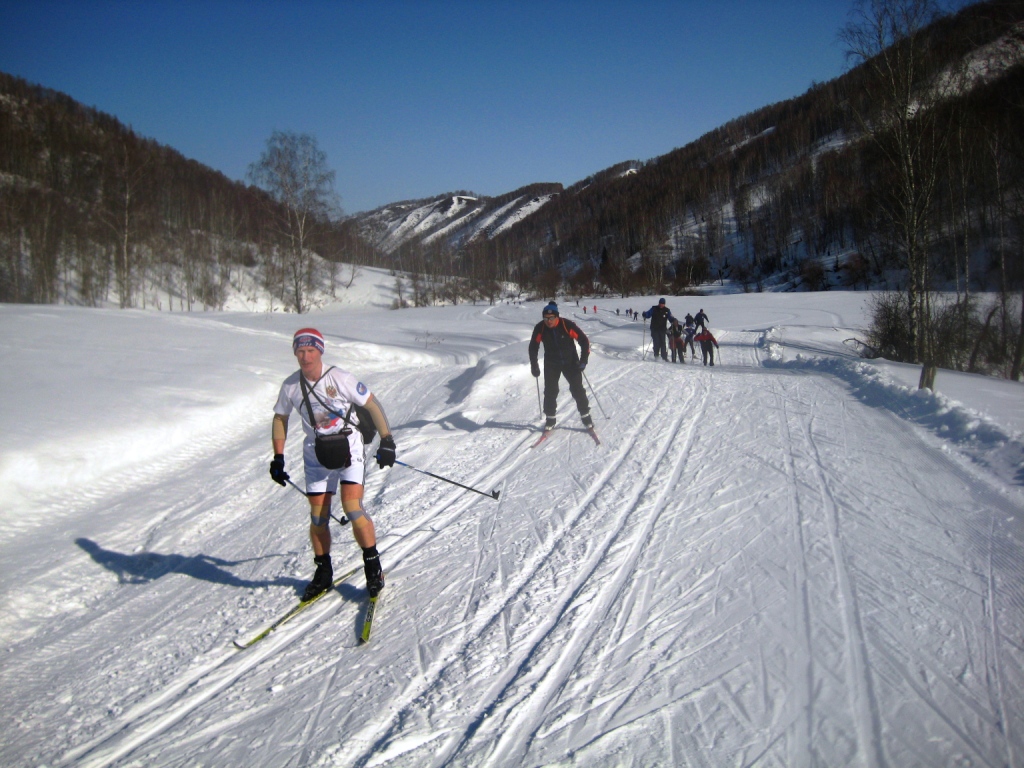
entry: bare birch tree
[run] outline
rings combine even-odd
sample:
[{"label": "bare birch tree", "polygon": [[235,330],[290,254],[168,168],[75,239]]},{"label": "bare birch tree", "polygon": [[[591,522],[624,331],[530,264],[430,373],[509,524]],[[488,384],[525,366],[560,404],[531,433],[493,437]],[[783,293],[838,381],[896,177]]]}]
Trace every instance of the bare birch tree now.
[{"label": "bare birch tree", "polygon": [[121,138],[111,153],[112,166],[107,188],[103,192],[97,216],[112,237],[115,255],[114,260],[115,282],[120,308],[133,307],[136,283],[141,281],[139,260],[136,253],[140,238],[140,211],[145,209],[140,205],[139,199],[151,157],[147,149],[135,140],[134,134]]},{"label": "bare birch tree", "polygon": [[933,0],[859,0],[851,15],[851,22],[839,33],[851,60],[864,64],[870,98],[870,114],[858,114],[865,133],[875,144],[893,180],[888,188],[883,212],[898,244],[903,265],[907,269],[908,327],[909,345],[916,362],[929,361],[931,356],[929,335],[927,331],[929,298],[928,283],[927,229],[940,176],[939,165],[944,135],[937,123],[939,110],[933,108],[942,95],[937,82],[927,80],[930,51],[925,28],[939,16],[939,8]]},{"label": "bare birch tree", "polygon": [[309,295],[316,286],[318,274],[313,253],[310,246],[318,225],[326,221],[337,207],[338,199],[333,189],[335,173],[328,168],[326,155],[318,146],[315,138],[309,135],[275,131],[267,142],[267,148],[258,161],[250,165],[248,175],[253,183],[266,191],[281,207],[275,215],[275,223],[285,255],[284,267],[292,304],[296,312],[301,313],[308,309]]}]

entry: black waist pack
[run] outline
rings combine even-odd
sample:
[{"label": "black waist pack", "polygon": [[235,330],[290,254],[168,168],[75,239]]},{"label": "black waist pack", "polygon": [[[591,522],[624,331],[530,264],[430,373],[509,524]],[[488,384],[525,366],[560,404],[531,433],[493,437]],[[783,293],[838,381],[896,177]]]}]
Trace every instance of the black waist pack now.
[{"label": "black waist pack", "polygon": [[[332,413],[344,419],[346,426],[338,433],[327,435],[316,434],[314,443],[315,453],[318,462],[325,468],[331,470],[347,468],[351,465],[351,449],[349,443],[349,437],[352,433],[349,417],[352,409],[345,415],[339,414],[330,409],[319,397],[314,390],[313,394],[318,400],[322,406]],[[300,372],[299,379],[304,402],[308,412],[311,424],[315,431],[316,420],[308,398],[309,390],[306,384],[304,376]]]},{"label": "black waist pack", "polygon": [[328,435],[316,435],[315,440],[315,454],[319,463],[324,467],[329,470],[348,468],[351,464],[351,451],[349,443],[349,436],[353,430],[346,428],[339,433]]}]

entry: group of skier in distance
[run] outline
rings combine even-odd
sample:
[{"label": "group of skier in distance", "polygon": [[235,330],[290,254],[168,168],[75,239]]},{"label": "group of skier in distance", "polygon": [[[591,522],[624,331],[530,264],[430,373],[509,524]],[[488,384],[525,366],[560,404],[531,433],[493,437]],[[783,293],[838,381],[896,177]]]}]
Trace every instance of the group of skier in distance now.
[{"label": "group of skier in distance", "polygon": [[[302,328],[294,334],[291,347],[300,367],[284,381],[273,409],[271,479],[283,486],[292,482],[285,468],[284,450],[291,410],[299,412],[303,431],[302,455],[306,494],[310,508],[309,532],[314,558],[315,573],[300,599],[308,602],[333,586],[330,529],[332,497],[341,491],[341,506],[362,553],[368,594],[374,598],[384,589],[385,577],[377,550],[375,525],[363,507],[364,449],[374,430],[382,436],[374,458],[381,469],[395,465],[397,448],[386,414],[376,396],[353,374],[322,362],[327,342],[316,328]],[[555,426],[560,378],[565,377],[586,431],[599,444],[583,379],[590,355],[590,339],[576,323],[562,316],[554,300],[542,308],[542,320],[533,328],[528,349],[532,375],[540,378],[539,349],[544,347],[543,441]],[[641,314],[649,321],[654,361],[662,360],[683,363],[689,346],[692,361],[696,359],[694,341],[701,344],[703,364],[713,366],[718,343],[707,328],[708,318],[702,307],[695,316],[686,314],[682,322],[673,316],[664,299]],[[625,314],[635,321],[640,317],[631,308]]]},{"label": "group of skier in distance", "polygon": [[[646,319],[651,319],[651,332],[654,356],[652,360],[658,360],[659,354],[662,360],[668,361],[668,354],[667,350],[671,350],[672,362],[686,362],[685,349],[689,347],[692,361],[696,359],[694,341],[700,343],[702,351],[702,361],[704,365],[714,366],[714,350],[719,348],[717,341],[707,328],[708,317],[702,307],[696,316],[687,313],[681,323],[666,306],[666,301],[663,297],[658,304],[641,314]],[[632,309],[626,309],[626,317],[635,321],[640,319],[640,313]],[[598,308],[595,304],[591,310],[595,316],[598,312]],[[615,308],[615,316],[621,316],[621,309]],[[582,309],[585,316],[588,310],[585,304]],[[644,358],[647,351],[645,346]],[[576,304],[579,308],[579,299]]]}]

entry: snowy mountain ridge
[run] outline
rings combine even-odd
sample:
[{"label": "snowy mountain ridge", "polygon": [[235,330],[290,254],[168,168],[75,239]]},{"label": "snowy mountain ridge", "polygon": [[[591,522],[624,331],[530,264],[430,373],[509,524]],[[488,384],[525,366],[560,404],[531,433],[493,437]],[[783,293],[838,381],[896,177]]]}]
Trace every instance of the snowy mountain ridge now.
[{"label": "snowy mountain ridge", "polygon": [[358,222],[361,234],[377,248],[387,253],[394,253],[407,244],[414,242],[430,245],[442,241],[454,248],[480,237],[491,238],[499,234],[538,210],[553,197],[561,192],[561,185],[535,185],[494,198],[464,194],[445,194],[423,200],[395,203],[352,217]]}]

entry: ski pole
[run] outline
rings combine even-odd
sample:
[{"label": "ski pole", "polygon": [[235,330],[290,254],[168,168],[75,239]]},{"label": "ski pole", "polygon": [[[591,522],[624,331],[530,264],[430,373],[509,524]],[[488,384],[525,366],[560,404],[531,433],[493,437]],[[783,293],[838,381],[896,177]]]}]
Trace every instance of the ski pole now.
[{"label": "ski pole", "polygon": [[[308,498],[309,494],[304,491],[292,481],[288,478],[286,478],[286,482],[290,485],[297,491]],[[329,513],[330,517],[340,524],[341,526],[345,526],[348,522],[347,518],[343,519],[336,518],[333,513]]]},{"label": "ski pole", "polygon": [[308,494],[304,491],[292,481],[288,478],[286,478],[286,482],[293,488],[304,496],[308,496]]},{"label": "ski pole", "polygon": [[420,473],[443,481],[467,490],[498,500],[499,494],[499,490],[494,490],[490,493],[485,492],[430,472],[412,466],[406,463],[396,459],[395,463]]},{"label": "ski pole", "polygon": [[609,418],[607,414],[601,405],[592,386],[589,381],[584,370],[583,375],[584,379],[590,389],[591,394],[605,418],[605,420]]},{"label": "ski pole", "polygon": [[539,411],[543,417],[543,408],[541,403],[541,399],[539,383],[539,377],[535,377],[536,387],[537,388],[538,406]]},{"label": "ski pole", "polygon": [[643,328],[642,345],[644,350],[642,359],[645,360],[646,356],[647,347],[646,340],[646,322],[645,320]]}]

